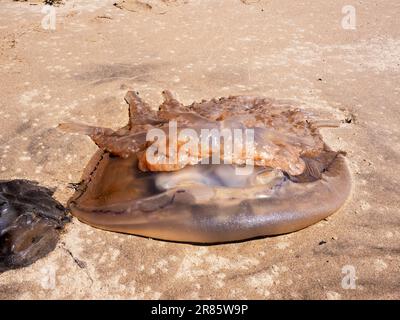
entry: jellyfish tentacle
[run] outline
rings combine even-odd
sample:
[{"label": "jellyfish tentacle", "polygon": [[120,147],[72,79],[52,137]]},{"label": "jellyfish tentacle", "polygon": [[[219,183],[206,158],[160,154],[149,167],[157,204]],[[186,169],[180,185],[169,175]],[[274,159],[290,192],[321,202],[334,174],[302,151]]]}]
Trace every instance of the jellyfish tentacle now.
[{"label": "jellyfish tentacle", "polygon": [[145,136],[145,132],[141,132],[128,134],[124,133],[120,133],[109,128],[92,126],[74,123],[63,123],[58,126],[62,131],[88,135],[98,147],[114,155],[124,158],[126,158],[134,154],[143,148],[146,141]]},{"label": "jellyfish tentacle", "polygon": [[176,116],[180,114],[189,112],[188,108],[185,106],[175,98],[171,91],[167,90],[162,91],[162,93],[164,99],[163,103],[159,106],[159,110],[158,113],[159,117],[167,119]]},{"label": "jellyfish tentacle", "polygon": [[137,125],[152,124],[156,124],[160,122],[156,114],[156,112],[151,109],[150,105],[143,101],[139,96],[137,92],[133,91],[128,91],[125,96],[125,100],[129,106],[129,128],[134,129]]},{"label": "jellyfish tentacle", "polygon": [[174,96],[171,91],[167,90],[162,91],[162,93],[164,100],[164,101],[160,108],[161,109],[164,107],[168,108],[166,109],[180,110],[184,109],[184,108],[183,104],[178,101]]}]

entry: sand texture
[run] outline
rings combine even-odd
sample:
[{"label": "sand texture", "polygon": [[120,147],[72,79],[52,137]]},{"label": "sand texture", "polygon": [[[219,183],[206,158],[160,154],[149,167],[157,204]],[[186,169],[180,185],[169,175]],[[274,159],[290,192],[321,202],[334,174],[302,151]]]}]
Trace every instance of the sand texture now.
[{"label": "sand texture", "polygon": [[[322,136],[334,150],[345,150],[354,181],[351,198],[339,212],[317,224],[295,233],[245,242],[214,246],[198,246],[167,242],[97,230],[74,219],[66,228],[56,249],[46,257],[26,268],[0,274],[0,299],[86,299],[97,298],[148,299],[247,299],[400,299],[400,214],[399,209],[400,131],[400,4],[398,0],[355,2],[357,22],[355,30],[342,29],[343,8],[349,1],[264,0],[256,1],[225,0],[149,1],[114,1],[66,0],[55,8],[55,30],[43,28],[42,21],[48,13],[43,13],[41,4],[3,0],[0,4],[0,179],[22,178],[39,181],[41,185],[57,188],[55,196],[64,205],[73,192],[67,184],[79,181],[85,166],[97,148],[87,137],[65,134],[56,129],[58,123],[72,121],[115,128],[125,125],[128,119],[127,106],[123,98],[128,89],[136,89],[144,99],[155,107],[161,103],[160,91],[168,88],[184,103],[230,95],[251,94],[293,100],[323,117],[343,121],[340,129],[322,129]],[[354,271],[354,286],[346,286],[346,277]]]}]

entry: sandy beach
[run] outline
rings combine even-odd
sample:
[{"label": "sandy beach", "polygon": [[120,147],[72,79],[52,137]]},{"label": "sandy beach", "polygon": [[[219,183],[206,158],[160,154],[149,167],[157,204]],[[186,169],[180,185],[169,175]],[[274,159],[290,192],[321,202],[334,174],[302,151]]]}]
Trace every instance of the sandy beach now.
[{"label": "sandy beach", "polygon": [[[340,211],[318,223],[295,233],[230,244],[206,246],[167,242],[98,230],[74,219],[66,226],[56,249],[47,256],[28,267],[0,273],[0,299],[355,299],[400,299],[400,179],[396,172],[400,169],[400,5],[398,0],[333,1],[279,0],[242,1],[238,0],[133,1],[85,0],[64,0],[64,4],[46,8],[38,1],[19,2],[0,0],[0,179],[30,179],[57,190],[54,197],[64,205],[73,193],[67,184],[79,181],[85,166],[98,148],[87,137],[66,134],[55,128],[59,123],[73,121],[118,129],[127,123],[128,115],[124,96],[128,89],[134,89],[155,108],[161,103],[161,90],[169,89],[185,104],[212,98],[245,94],[293,100],[300,106],[322,117],[341,121],[341,127],[322,129],[323,138],[333,149],[346,151],[353,180],[352,195]],[[350,273],[356,281],[349,286],[346,280]]]}]

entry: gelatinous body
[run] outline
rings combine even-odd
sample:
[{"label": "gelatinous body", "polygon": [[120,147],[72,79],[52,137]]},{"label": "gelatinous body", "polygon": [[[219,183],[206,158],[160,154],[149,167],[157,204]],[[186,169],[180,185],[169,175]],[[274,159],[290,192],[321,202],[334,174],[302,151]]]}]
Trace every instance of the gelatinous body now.
[{"label": "gelatinous body", "polygon": [[[216,243],[242,240],[262,236],[292,232],[310,225],[333,213],[341,207],[350,193],[351,181],[343,153],[331,151],[324,143],[318,131],[318,127],[332,124],[320,122],[311,122],[302,111],[282,102],[270,99],[244,96],[224,98],[183,106],[168,91],[164,92],[165,101],[156,113],[135,94],[131,90],[125,97],[130,106],[130,123],[116,132],[110,129],[71,124],[60,125],[65,130],[88,134],[100,148],[86,167],[83,178],[69,204],[72,213],[82,221],[99,228],[167,240],[202,243]],[[239,159],[231,164],[186,164],[178,168],[148,167],[142,155],[149,146],[145,134],[148,129],[156,128],[167,131],[167,122],[172,120],[178,122],[178,129],[191,128],[198,132],[200,128],[252,128],[255,132],[255,154],[252,158],[256,165],[252,173],[244,176],[235,174],[235,169],[242,164]],[[210,155],[200,151],[199,159]]]},{"label": "gelatinous body", "polygon": [[26,266],[45,256],[54,249],[58,241],[60,231],[68,220],[66,209],[58,202],[52,198],[53,191],[47,188],[39,186],[37,183],[25,180],[13,180],[9,181],[0,181],[0,272],[10,269]]}]

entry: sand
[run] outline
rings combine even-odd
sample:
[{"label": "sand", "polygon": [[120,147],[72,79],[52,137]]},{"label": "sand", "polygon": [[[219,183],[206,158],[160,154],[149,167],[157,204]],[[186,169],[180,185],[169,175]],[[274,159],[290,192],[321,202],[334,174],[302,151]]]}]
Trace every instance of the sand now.
[{"label": "sand", "polygon": [[61,122],[74,121],[118,128],[127,122],[127,107],[123,99],[127,89],[135,89],[154,107],[160,103],[162,89],[171,89],[184,103],[233,94],[253,94],[294,100],[318,114],[345,122],[340,128],[322,130],[324,138],[334,149],[345,150],[354,181],[352,196],[341,210],[326,220],[296,233],[239,243],[214,246],[198,246],[165,242],[97,230],[74,219],[67,227],[56,250],[43,259],[26,268],[0,274],[0,299],[89,299],[93,298],[154,299],[212,298],[227,299],[400,299],[400,249],[399,177],[396,173],[400,170],[400,21],[398,17],[400,6],[398,0],[376,1],[368,0],[356,3],[356,29],[344,29],[341,23],[344,16],[342,9],[350,1],[295,1],[285,0],[235,1],[152,1],[152,8],[129,10],[124,5],[114,6],[114,1],[68,1],[55,8],[55,30],[43,28],[42,21],[48,11],[42,13],[42,5],[5,0],[1,2],[0,37],[0,179],[24,178],[38,181],[43,185],[57,188],[56,198],[64,204],[72,194],[67,183],[79,181],[83,168],[97,148],[87,137],[63,134],[54,128]]}]

